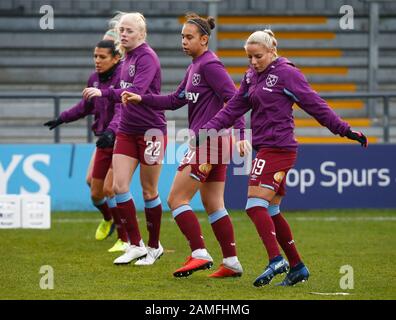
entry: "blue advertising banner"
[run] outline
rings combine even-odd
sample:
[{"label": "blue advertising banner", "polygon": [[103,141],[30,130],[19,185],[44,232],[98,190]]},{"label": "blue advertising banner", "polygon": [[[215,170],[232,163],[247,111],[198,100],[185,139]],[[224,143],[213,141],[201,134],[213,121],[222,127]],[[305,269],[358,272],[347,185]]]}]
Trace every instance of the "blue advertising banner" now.
[{"label": "blue advertising banner", "polygon": [[[96,211],[90,200],[90,190],[86,183],[87,170],[94,148],[94,144],[55,144],[51,145],[17,144],[15,145],[0,145],[0,194],[47,194],[51,196],[51,209],[58,211]],[[164,210],[169,210],[166,201],[178,164],[164,164],[160,178],[159,191]],[[144,209],[144,203],[140,181],[139,167],[134,175],[130,188],[138,211]],[[191,206],[197,210],[204,210],[198,194],[191,201]]]},{"label": "blue advertising banner", "polygon": [[[396,145],[392,144],[385,145],[371,145],[366,150],[359,145],[301,145],[298,150],[297,165],[289,172],[286,178],[287,188],[287,193],[282,203],[282,209],[290,210],[307,209],[352,208],[396,208]],[[225,200],[229,208],[244,208],[246,201],[247,185],[248,181],[247,177],[235,176],[229,168],[227,179]]]},{"label": "blue advertising banner", "polygon": [[[299,149],[297,163],[287,176],[287,195],[282,204],[282,208],[287,210],[333,208],[396,208],[396,145],[372,145],[366,149],[353,145],[301,145]],[[86,182],[86,173],[94,148],[94,144],[22,145],[0,145],[0,194],[50,194],[52,210],[68,211],[81,210],[95,210],[90,200],[90,192]],[[228,209],[244,209],[246,203],[248,179],[246,175],[233,175],[236,166],[230,165],[227,175],[225,201]],[[159,191],[165,211],[169,209],[165,203],[178,165],[177,161],[168,162],[163,167],[160,178]],[[131,191],[138,209],[142,210],[144,206],[138,171],[131,182]],[[204,210],[198,194],[190,203],[195,210]],[[174,145],[167,148],[174,151],[179,147]]]}]

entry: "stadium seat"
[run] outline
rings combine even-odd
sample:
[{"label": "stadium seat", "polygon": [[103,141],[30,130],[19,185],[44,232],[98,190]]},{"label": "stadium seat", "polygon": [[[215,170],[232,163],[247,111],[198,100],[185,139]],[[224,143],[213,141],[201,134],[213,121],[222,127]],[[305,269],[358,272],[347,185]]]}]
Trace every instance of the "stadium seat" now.
[{"label": "stadium seat", "polygon": [[[63,1],[61,6],[53,4],[57,13],[55,30],[41,30],[37,19],[38,3],[32,0],[23,1],[23,6],[17,6],[12,0],[3,0],[0,6],[0,40],[3,45],[0,49],[0,90],[7,93],[20,92],[67,92],[80,94],[93,67],[91,56],[93,47],[105,32],[110,10],[140,10],[146,15],[149,28],[148,41],[156,50],[160,58],[163,72],[162,92],[167,93],[174,89],[181,79],[190,60],[180,49],[180,30],[184,12],[191,10],[206,12],[205,4],[155,2],[151,3],[121,1],[105,3],[88,0],[81,3],[69,0]],[[343,30],[339,28],[338,2],[324,4],[323,0],[311,5],[307,1],[288,7],[285,1],[273,4],[265,0],[253,2],[221,1],[218,12],[228,14],[218,16],[218,53],[237,86],[248,64],[243,47],[244,41],[251,32],[267,26],[271,27],[278,39],[279,54],[292,60],[306,75],[315,90],[321,93],[337,92],[342,93],[367,91],[368,41],[367,25],[368,21],[367,9],[361,1],[354,1],[355,14],[354,30]],[[53,102],[49,100],[9,100],[0,100],[1,117],[0,122],[0,142],[51,142],[54,134],[36,126],[44,119],[53,116]],[[395,50],[396,18],[385,9],[393,7],[382,3],[379,41],[380,53],[378,76],[379,90],[396,90],[396,67]],[[342,100],[329,99],[328,103],[342,117],[347,119],[369,134],[372,141],[382,142],[381,118],[382,114],[381,102],[377,107],[374,119],[368,119],[367,101],[362,99]],[[301,142],[324,137],[324,142],[332,136],[327,130],[317,136],[316,123],[305,120],[308,116],[296,107],[296,133]],[[79,121],[61,130],[62,142],[86,142],[86,121]],[[167,112],[168,119],[176,122],[176,128],[187,127],[187,113],[183,108],[175,112]],[[61,110],[67,108],[77,100],[61,100]],[[396,124],[396,108],[391,107],[391,124]],[[396,133],[391,128],[391,141],[396,141]],[[164,16],[164,11],[173,13]],[[391,106],[396,104],[393,99]]]}]

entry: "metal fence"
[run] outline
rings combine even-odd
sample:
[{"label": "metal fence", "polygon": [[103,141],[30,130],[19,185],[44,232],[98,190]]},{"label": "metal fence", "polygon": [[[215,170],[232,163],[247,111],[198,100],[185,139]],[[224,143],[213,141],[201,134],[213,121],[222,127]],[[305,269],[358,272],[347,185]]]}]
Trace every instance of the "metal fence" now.
[{"label": "metal fence", "polygon": [[[367,100],[371,100],[380,98],[383,102],[382,106],[383,108],[383,139],[384,143],[390,143],[390,101],[392,98],[396,98],[396,93],[392,92],[357,92],[355,93],[349,93],[345,94],[335,93],[321,94],[320,96],[324,99],[359,99],[364,98]],[[373,115],[367,109],[368,113],[368,117],[372,118]]]},{"label": "metal fence", "polygon": [[[382,99],[383,115],[383,140],[386,144],[390,142],[390,100],[396,98],[396,93],[388,92],[359,92],[355,93],[329,93],[319,95],[324,99],[376,99]],[[0,93],[0,99],[46,99],[53,100],[54,104],[53,106],[54,114],[54,118],[58,118],[60,115],[60,103],[62,99],[77,99],[81,98],[81,94],[63,93],[57,94],[47,93],[25,94],[4,94]],[[90,143],[93,141],[93,134],[91,130],[92,120],[92,116],[87,116],[87,142]],[[60,143],[60,125],[54,129],[54,143]]]},{"label": "metal fence", "polygon": [[[21,94],[0,94],[0,99],[44,99],[53,100],[54,119],[60,117],[60,103],[62,99],[81,99],[81,94],[67,93],[56,94],[50,93],[43,93]],[[91,143],[93,140],[93,134],[91,130],[92,121],[92,117],[88,115],[87,120],[87,142]],[[59,126],[54,129],[54,143],[60,143],[60,128]]]}]

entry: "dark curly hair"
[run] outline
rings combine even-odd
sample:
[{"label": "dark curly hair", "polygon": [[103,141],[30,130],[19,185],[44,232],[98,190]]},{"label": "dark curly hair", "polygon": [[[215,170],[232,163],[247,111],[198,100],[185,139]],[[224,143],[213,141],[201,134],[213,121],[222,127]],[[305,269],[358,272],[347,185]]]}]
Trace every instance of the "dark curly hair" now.
[{"label": "dark curly hair", "polygon": [[210,16],[206,19],[201,17],[197,14],[193,12],[187,12],[185,18],[186,16],[186,23],[192,24],[196,25],[201,35],[206,35],[210,36],[211,32],[211,30],[215,28],[215,20],[214,18]]}]

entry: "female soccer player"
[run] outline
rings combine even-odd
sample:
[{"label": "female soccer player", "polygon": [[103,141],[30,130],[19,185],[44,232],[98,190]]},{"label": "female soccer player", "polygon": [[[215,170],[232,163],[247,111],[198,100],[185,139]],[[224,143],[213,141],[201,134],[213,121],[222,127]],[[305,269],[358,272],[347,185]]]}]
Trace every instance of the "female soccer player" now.
[{"label": "female soccer player", "polygon": [[[121,109],[121,117],[113,153],[114,188],[116,195],[117,207],[123,219],[129,238],[130,244],[123,255],[114,260],[114,264],[127,264],[134,260],[139,259],[135,264],[140,265],[152,265],[164,252],[159,240],[162,211],[161,201],[158,194],[158,184],[161,168],[161,164],[166,146],[166,123],[164,111],[154,110],[149,103],[144,109],[131,103]],[[87,100],[97,96],[107,97],[115,101],[121,101],[121,93],[125,90],[139,94],[151,93],[160,94],[161,76],[160,63],[156,54],[145,41],[146,37],[146,25],[145,18],[139,13],[126,13],[121,16],[117,28],[120,38],[120,48],[125,54],[122,64],[120,78],[120,85],[122,89],[114,88],[103,89],[93,88],[87,88],[83,91],[83,95]],[[149,233],[148,248],[144,246],[139,230],[135,206],[129,188],[132,177],[140,162],[140,176],[145,204],[145,210],[147,226]]]},{"label": "female soccer player", "polygon": [[288,171],[294,166],[296,159],[297,142],[294,137],[294,124],[292,112],[292,107],[295,102],[304,110],[315,118],[321,125],[325,126],[333,133],[360,142],[362,146],[367,147],[367,138],[360,132],[351,131],[350,126],[339,118],[326,103],[309,85],[306,79],[299,69],[286,59],[277,55],[277,42],[272,31],[267,29],[263,31],[257,31],[250,35],[245,44],[245,49],[251,65],[243,78],[239,91],[217,115],[202,128],[219,130],[230,127],[236,119],[251,109],[251,122],[253,146],[258,152],[253,162],[249,183],[246,211],[254,224],[266,248],[269,258],[269,263],[262,274],[254,282],[254,286],[261,286],[269,283],[275,275],[288,271],[289,263],[282,257],[277,240],[290,262],[290,270],[280,285],[289,286],[308,279],[309,272],[300,257],[297,251],[289,225],[280,212],[280,204],[285,193],[285,177]]},{"label": "female soccer player", "polygon": [[[178,226],[189,242],[192,253],[188,258],[184,266],[174,272],[174,277],[183,277],[188,276],[195,271],[212,267],[213,260],[206,249],[202,234],[200,225],[197,218],[189,204],[193,196],[199,189],[205,209],[209,215],[209,221],[222,250],[223,256],[223,262],[218,270],[209,276],[218,278],[223,277],[240,276],[243,271],[237,256],[232,222],[224,205],[224,190],[227,165],[221,161],[223,154],[229,153],[230,143],[230,136],[219,143],[218,149],[204,145],[203,153],[208,150],[207,159],[198,151],[192,148],[185,156],[177,172],[169,195],[168,202]],[[188,103],[189,128],[196,134],[199,128],[215,115],[236,92],[234,84],[223,65],[213,52],[207,49],[211,30],[216,26],[213,18],[204,19],[195,14],[187,14],[187,20],[182,29],[182,41],[183,51],[192,58],[192,64],[188,67],[185,77],[175,92],[166,96],[151,94],[137,95],[123,92],[123,102],[129,101],[162,109],[176,110]],[[236,122],[235,129],[245,129],[244,117]],[[245,142],[238,141],[241,148],[245,147]],[[212,160],[211,153],[216,159]]]},{"label": "female soccer player", "polygon": [[[61,113],[60,118],[49,121],[44,124],[51,130],[63,123],[67,123],[72,122],[91,114],[95,115],[95,121],[92,127],[93,131],[99,138],[96,144],[97,146],[88,169],[87,176],[87,182],[91,189],[91,197],[94,204],[103,214],[103,219],[97,229],[95,236],[97,240],[102,240],[106,238],[111,234],[113,226],[112,216],[117,228],[119,241],[109,251],[118,251],[128,239],[126,233],[121,224],[117,214],[112,208],[114,207],[113,176],[110,168],[115,134],[117,129],[121,111],[120,105],[113,102],[106,98],[96,98],[89,100],[82,99],[77,105]],[[94,52],[94,59],[96,71],[89,77],[88,86],[92,86],[103,89],[119,86],[120,60],[120,55],[116,49],[114,41],[108,40],[102,40],[96,46]]]}]

